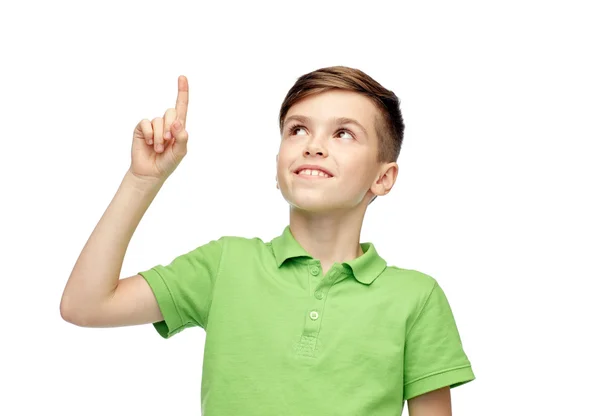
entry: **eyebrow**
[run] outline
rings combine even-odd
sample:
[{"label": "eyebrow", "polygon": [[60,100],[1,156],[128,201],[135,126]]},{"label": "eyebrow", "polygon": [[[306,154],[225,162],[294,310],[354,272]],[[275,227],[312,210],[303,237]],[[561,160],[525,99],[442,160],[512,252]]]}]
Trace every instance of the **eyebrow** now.
[{"label": "eyebrow", "polygon": [[[367,132],[365,128],[356,120],[351,118],[345,117],[333,117],[329,120],[337,124],[337,125],[348,124],[352,124],[359,128],[362,132],[367,138],[369,137]],[[290,121],[295,120],[305,124],[310,124],[310,118],[306,116],[300,115],[292,115],[287,117],[283,125],[285,127]]]}]

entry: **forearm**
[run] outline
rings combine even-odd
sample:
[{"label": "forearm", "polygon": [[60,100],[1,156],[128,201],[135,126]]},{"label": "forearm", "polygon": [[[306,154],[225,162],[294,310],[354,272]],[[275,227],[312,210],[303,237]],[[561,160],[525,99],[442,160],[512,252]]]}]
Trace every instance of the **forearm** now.
[{"label": "forearm", "polygon": [[60,309],[63,316],[80,316],[103,302],[117,286],[125,254],[132,236],[139,223],[164,182],[153,180],[144,180],[134,176],[128,169],[114,197],[90,236],[74,266],[65,288],[61,301]]},{"label": "forearm", "polygon": [[452,416],[451,401],[451,392],[449,386],[447,386],[415,397],[408,401],[409,416]]}]

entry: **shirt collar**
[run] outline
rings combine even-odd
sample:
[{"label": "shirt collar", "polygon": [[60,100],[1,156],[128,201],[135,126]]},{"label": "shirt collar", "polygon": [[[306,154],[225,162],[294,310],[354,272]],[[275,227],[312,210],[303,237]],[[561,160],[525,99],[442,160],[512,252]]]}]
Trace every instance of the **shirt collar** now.
[{"label": "shirt collar", "polygon": [[[366,284],[371,284],[385,269],[387,265],[386,261],[378,255],[372,242],[360,243],[364,254],[343,264],[347,265],[351,268],[353,276],[360,282]],[[271,242],[272,249],[279,268],[288,259],[299,257],[307,257],[313,259],[297,241],[292,234],[288,224],[280,236],[275,237]]]}]

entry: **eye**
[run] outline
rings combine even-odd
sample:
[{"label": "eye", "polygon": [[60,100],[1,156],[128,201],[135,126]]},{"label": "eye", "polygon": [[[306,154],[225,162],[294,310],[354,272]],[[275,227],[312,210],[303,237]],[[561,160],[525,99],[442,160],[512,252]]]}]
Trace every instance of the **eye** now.
[{"label": "eye", "polygon": [[[290,135],[294,135],[295,131],[298,129],[304,129],[306,128],[302,125],[298,124],[294,124],[288,128],[288,134]],[[344,133],[348,134],[347,139],[354,139],[354,137],[350,131],[345,129],[341,129],[336,132],[336,134]]]},{"label": "eye", "polygon": [[303,128],[305,127],[299,124],[293,124],[288,130],[288,134],[293,135],[294,135],[293,133],[299,128],[305,129]]},{"label": "eye", "polygon": [[338,133],[343,132],[347,133],[349,137],[348,138],[348,139],[352,139],[354,138],[352,134],[347,130],[343,129],[342,129],[337,132]]}]

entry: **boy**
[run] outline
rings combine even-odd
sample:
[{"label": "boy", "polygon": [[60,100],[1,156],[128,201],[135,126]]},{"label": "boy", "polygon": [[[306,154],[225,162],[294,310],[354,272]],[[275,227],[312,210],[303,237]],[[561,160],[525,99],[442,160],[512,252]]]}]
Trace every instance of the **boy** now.
[{"label": "boy", "polygon": [[163,184],[187,152],[186,122],[189,86],[185,77],[179,76],[176,108],[168,109],[163,118],[141,121],[134,130],[131,165],[118,191],[83,250],[66,285],[61,304],[62,318],[78,326],[105,327],[152,323],[161,337],[168,338],[190,326],[201,326],[206,332],[201,395],[202,414],[207,416],[238,415],[321,415],[391,416],[401,414],[406,399],[410,416],[451,416],[450,388],[475,379],[444,292],[430,275],[385,264],[372,243],[358,243],[367,204],[392,190],[398,171],[397,160],[405,130],[397,96],[360,70],[340,66],[319,69],[299,78],[286,97],[280,111],[281,142],[277,158],[277,186],[290,206],[290,222],[281,235],[266,243],[259,238],[221,237],[178,257],[166,266],[160,265],[119,281],[118,276],[128,243],[141,218]]}]

